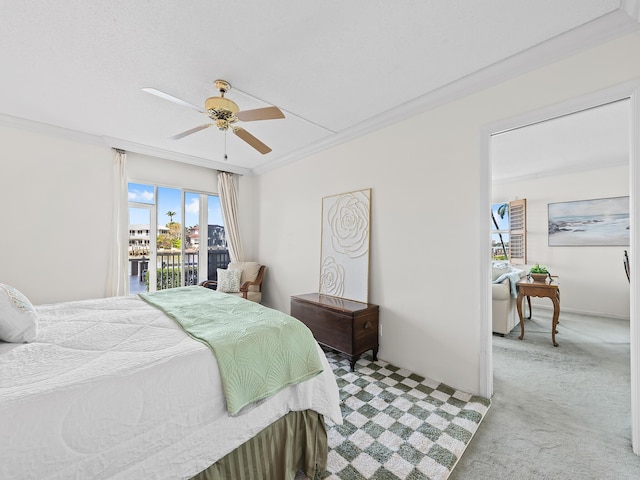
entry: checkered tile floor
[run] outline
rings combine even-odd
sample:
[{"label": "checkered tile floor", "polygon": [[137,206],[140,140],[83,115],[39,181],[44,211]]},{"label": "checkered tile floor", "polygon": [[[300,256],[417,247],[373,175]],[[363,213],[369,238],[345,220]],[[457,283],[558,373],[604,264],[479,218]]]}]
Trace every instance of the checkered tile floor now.
[{"label": "checkered tile floor", "polygon": [[374,362],[366,355],[357,362],[355,372],[350,372],[349,362],[343,356],[327,350],[327,358],[335,373],[340,391],[344,424],[339,426],[327,420],[328,439],[329,445],[328,470],[316,479],[366,480],[374,479],[383,480],[419,480],[423,479],[442,480],[447,478],[474,434],[490,405],[490,401],[481,397],[469,395],[381,361]]}]

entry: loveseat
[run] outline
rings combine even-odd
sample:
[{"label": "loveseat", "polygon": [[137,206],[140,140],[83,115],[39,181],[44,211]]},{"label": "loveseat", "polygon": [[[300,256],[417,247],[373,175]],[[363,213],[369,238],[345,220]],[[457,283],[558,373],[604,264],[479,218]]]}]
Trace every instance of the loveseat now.
[{"label": "loveseat", "polygon": [[519,322],[516,306],[516,299],[517,293],[515,287],[515,283],[520,279],[526,276],[526,271],[517,268],[505,263],[497,263],[492,266],[492,331],[497,334],[504,335],[508,334]]}]

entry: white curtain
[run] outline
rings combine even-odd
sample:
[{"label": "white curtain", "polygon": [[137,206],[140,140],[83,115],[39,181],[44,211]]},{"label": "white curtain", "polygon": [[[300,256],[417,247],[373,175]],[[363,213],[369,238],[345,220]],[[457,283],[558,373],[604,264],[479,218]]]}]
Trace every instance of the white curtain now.
[{"label": "white curtain", "polygon": [[218,172],[218,186],[225,231],[231,262],[238,262],[245,261],[244,256],[239,229],[238,214],[238,197],[235,179],[233,174],[226,172]]},{"label": "white curtain", "polygon": [[115,148],[116,154],[113,163],[113,204],[112,225],[113,237],[107,290],[108,296],[121,296],[129,294],[128,251],[128,195],[126,167],[126,152]]}]

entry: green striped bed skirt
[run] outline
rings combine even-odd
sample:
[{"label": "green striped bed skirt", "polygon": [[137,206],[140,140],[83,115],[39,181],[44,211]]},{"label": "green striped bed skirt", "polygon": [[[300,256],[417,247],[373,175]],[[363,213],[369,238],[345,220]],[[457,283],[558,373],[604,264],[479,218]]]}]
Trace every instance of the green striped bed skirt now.
[{"label": "green striped bed skirt", "polygon": [[326,429],[323,416],[311,410],[299,412],[290,412],[260,432],[254,437],[197,475],[191,480],[294,480],[297,471],[301,471],[312,480],[316,473],[326,471],[328,449]]}]

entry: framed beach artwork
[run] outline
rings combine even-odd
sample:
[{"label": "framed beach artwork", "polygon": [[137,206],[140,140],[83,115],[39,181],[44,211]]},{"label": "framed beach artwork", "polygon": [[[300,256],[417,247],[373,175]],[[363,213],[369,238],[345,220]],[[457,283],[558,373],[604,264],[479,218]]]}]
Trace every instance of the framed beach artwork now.
[{"label": "framed beach artwork", "polygon": [[548,204],[548,246],[628,246],[630,237],[629,222],[629,196],[554,203]]},{"label": "framed beach artwork", "polygon": [[365,189],[322,198],[321,256],[320,279],[319,293],[365,303],[368,302],[369,252],[370,242],[371,194],[371,189]]}]

